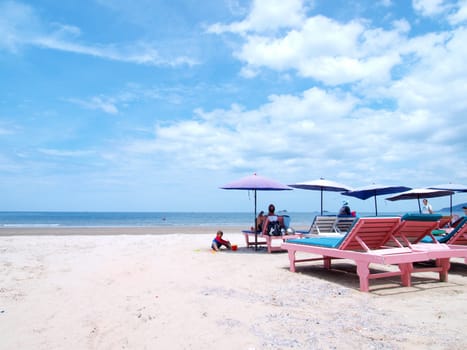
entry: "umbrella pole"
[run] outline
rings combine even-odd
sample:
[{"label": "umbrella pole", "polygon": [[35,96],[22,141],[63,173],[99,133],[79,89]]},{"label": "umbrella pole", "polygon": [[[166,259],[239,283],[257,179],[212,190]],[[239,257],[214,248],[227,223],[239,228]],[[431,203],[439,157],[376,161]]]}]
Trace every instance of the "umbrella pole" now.
[{"label": "umbrella pole", "polygon": [[255,251],[257,251],[258,242],[257,239],[257,214],[256,216],[257,208],[257,192],[258,191],[254,190],[254,223],[255,241]]},{"label": "umbrella pole", "polygon": [[417,198],[419,210],[420,215],[422,213],[421,208],[420,201],[420,197]]},{"label": "umbrella pole", "polygon": [[375,206],[375,215],[378,216],[377,202],[377,198],[375,194],[374,198]]},{"label": "umbrella pole", "polygon": [[323,188],[321,188],[321,217],[323,214]]},{"label": "umbrella pole", "polygon": [[452,195],[450,195],[450,215],[452,219]]}]

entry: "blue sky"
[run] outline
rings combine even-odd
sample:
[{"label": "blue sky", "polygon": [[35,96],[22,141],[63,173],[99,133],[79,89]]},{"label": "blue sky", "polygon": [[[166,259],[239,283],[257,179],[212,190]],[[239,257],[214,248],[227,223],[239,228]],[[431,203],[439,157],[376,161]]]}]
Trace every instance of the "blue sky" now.
[{"label": "blue sky", "polygon": [[[0,1],[0,210],[177,211],[249,211],[253,197],[248,192],[219,190],[222,185],[254,172],[288,184],[322,177],[355,187],[376,183],[422,187],[443,183],[467,183],[466,145],[467,79],[467,0],[360,1],[336,0],[205,0],[157,0]],[[319,192],[296,190],[258,194],[260,208],[273,201],[278,209],[293,211],[319,210]],[[386,202],[379,196],[379,211],[417,210],[416,201]],[[325,210],[337,210],[344,198],[338,193],[325,193]],[[353,199],[350,205],[358,211],[372,210],[373,202]],[[448,206],[448,198],[430,200],[435,209]],[[454,204],[467,200],[467,195],[455,194]]]}]

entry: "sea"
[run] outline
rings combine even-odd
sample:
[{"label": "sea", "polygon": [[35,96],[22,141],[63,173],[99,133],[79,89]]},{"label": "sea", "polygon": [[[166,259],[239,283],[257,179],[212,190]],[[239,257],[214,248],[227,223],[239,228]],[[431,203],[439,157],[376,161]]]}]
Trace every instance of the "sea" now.
[{"label": "sea", "polygon": [[[16,211],[12,212],[4,211],[0,213],[0,227],[156,227],[179,226],[240,226],[249,227],[253,225],[254,219],[254,212],[82,212]],[[284,213],[291,217],[297,225],[310,224],[316,213]]]},{"label": "sea", "polygon": [[[254,221],[254,212],[72,212],[50,211],[2,211],[0,214],[0,227],[156,227],[179,226],[238,226],[251,227]],[[278,212],[277,214],[284,215],[288,215],[290,220],[290,226],[306,226],[311,224],[314,218],[320,212]],[[405,213],[380,213],[379,216],[398,215],[404,215]],[[359,216],[371,216],[375,213],[359,213]],[[328,215],[335,215],[336,213],[327,212]]]}]

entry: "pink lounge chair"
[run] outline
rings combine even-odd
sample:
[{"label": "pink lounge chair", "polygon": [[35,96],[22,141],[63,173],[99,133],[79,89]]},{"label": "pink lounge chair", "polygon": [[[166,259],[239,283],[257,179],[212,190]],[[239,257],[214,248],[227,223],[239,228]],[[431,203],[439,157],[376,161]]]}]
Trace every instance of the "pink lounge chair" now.
[{"label": "pink lounge chair", "polygon": [[251,246],[258,246],[267,245],[267,241],[258,239],[259,240],[255,241],[255,234],[257,234],[257,238],[262,238],[262,235],[260,231],[259,231],[255,233],[254,231],[250,230],[242,230],[242,234],[243,234],[245,239],[247,248]]},{"label": "pink lounge chair", "polygon": [[450,216],[442,216],[438,222],[437,230],[438,229],[443,229],[448,225],[450,225],[452,217]]},{"label": "pink lounge chair", "polygon": [[467,246],[467,222],[465,219],[463,223],[457,230],[456,233],[452,235],[452,236],[446,243],[446,244],[451,245],[460,245]]},{"label": "pink lounge chair", "polygon": [[399,224],[387,238],[386,246],[397,246],[399,247],[406,246],[417,243],[423,239],[426,235],[430,235],[432,231],[438,227],[441,215],[433,214],[405,214],[401,219]]},{"label": "pink lounge chair", "polygon": [[[255,232],[250,230],[243,230],[242,233],[244,234],[247,246],[248,247],[258,245],[266,245],[268,253],[271,253],[275,251],[284,251],[280,246],[273,244],[274,241],[280,240],[284,242],[289,239],[301,238],[304,235],[300,233],[290,234],[285,234],[277,236],[271,236],[266,233],[269,221],[267,218],[263,224],[263,232],[257,232],[259,240],[256,244],[254,240]],[[280,222],[283,222],[281,217],[279,215]]]},{"label": "pink lounge chair", "polygon": [[247,247],[253,246],[257,245],[258,246],[266,245],[268,253],[271,253],[275,251],[283,251],[282,247],[273,244],[273,240],[280,240],[285,241],[289,239],[301,238],[303,235],[299,233],[290,235],[288,233],[287,235],[275,236],[263,235],[262,233],[258,233],[258,240],[255,244],[255,235],[254,231],[248,230],[241,230],[245,238]]},{"label": "pink lounge chair", "polygon": [[[438,266],[445,264],[448,271],[450,264],[450,258],[456,257],[463,258],[467,264],[467,220],[463,219],[456,227],[453,231],[445,236],[434,236],[431,232],[429,222],[416,221],[416,216],[406,220],[402,219],[400,228],[393,234],[402,245],[410,248],[415,251],[422,251],[427,253],[431,259],[436,259]],[[410,227],[417,227],[419,231],[418,237],[415,233],[415,229],[410,230]],[[440,276],[443,280],[447,281],[447,271],[445,276]],[[421,228],[425,222],[426,228],[424,232]],[[426,218],[426,214],[422,217]]]},{"label": "pink lounge chair", "polygon": [[[407,247],[399,247],[383,248],[383,244],[389,241],[394,231],[400,224],[400,218],[396,217],[390,218],[374,217],[370,218],[358,218],[344,237],[310,237],[288,240],[282,244],[282,248],[288,251],[291,272],[296,272],[296,262],[323,260],[325,268],[331,269],[331,259],[350,259],[356,263],[361,292],[369,292],[369,279],[390,277],[400,275],[402,285],[411,286],[411,274],[413,270],[413,263],[429,260],[428,252],[420,251],[414,251]],[[400,270],[375,273],[370,273],[369,267],[371,263],[383,265],[397,265]],[[302,252],[320,255],[320,258],[297,259],[296,252]]]},{"label": "pink lounge chair", "polygon": [[386,247],[409,247],[413,252],[420,251],[427,253],[429,260],[432,259],[436,260],[436,266],[432,267],[412,267],[412,273],[423,272],[438,272],[440,281],[448,282],[448,272],[450,268],[450,258],[458,256],[461,250],[453,250],[447,253],[446,249],[442,249],[432,246],[423,248],[419,242],[427,235],[432,235],[432,231],[439,227],[439,223],[442,215],[434,214],[406,214],[401,219],[399,224],[388,238],[384,245]]},{"label": "pink lounge chair", "polygon": [[273,244],[273,241],[282,240],[280,241],[284,242],[290,239],[295,239],[300,238],[304,235],[300,233],[290,234],[286,234],[286,229],[283,218],[284,217],[278,216],[272,219],[278,219],[279,223],[283,228],[285,234],[279,235],[278,236],[270,235],[267,232],[269,222],[269,218],[268,216],[263,225],[263,229],[262,233],[260,237],[266,240],[266,242],[268,253],[272,253],[274,251],[283,251],[282,247]]}]

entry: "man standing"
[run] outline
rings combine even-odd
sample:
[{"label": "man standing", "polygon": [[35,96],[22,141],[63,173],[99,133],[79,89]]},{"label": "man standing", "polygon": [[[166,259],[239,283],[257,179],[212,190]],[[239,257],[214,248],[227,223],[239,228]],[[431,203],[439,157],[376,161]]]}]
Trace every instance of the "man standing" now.
[{"label": "man standing", "polygon": [[433,210],[431,204],[429,204],[427,199],[425,198],[423,201],[422,214],[433,214]]}]

